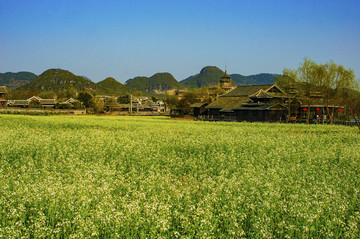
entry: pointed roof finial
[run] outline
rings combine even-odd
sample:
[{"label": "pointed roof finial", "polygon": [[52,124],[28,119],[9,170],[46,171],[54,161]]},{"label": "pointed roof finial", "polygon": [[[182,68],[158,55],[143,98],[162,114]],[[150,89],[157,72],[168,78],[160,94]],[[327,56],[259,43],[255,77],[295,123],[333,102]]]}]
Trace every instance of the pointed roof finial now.
[{"label": "pointed roof finial", "polygon": [[226,78],[227,79],[231,77],[227,74],[227,66],[225,63],[225,69],[224,76],[220,78]]}]

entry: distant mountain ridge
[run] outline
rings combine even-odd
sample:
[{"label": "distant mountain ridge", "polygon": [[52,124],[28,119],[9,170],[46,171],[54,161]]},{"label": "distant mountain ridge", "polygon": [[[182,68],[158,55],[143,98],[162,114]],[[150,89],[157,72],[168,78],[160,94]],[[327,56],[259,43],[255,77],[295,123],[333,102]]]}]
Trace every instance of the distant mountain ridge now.
[{"label": "distant mountain ridge", "polygon": [[104,80],[97,83],[93,82],[87,78],[82,76],[78,76],[69,71],[61,69],[49,69],[30,82],[20,87],[19,89],[27,90],[30,89],[54,91],[57,92],[66,90],[85,91],[89,91],[97,94],[114,95],[118,95],[129,94],[135,92],[135,89],[130,88],[124,85],[117,81],[113,78],[109,77]]},{"label": "distant mountain ridge", "polygon": [[190,88],[199,88],[203,86],[211,86],[216,85],[219,81],[220,77],[224,75],[224,72],[217,67],[213,66],[205,66],[200,72],[200,73],[189,77],[179,82],[182,83],[187,87]]},{"label": "distant mountain ridge", "polygon": [[233,78],[232,79],[238,86],[249,85],[264,85],[273,84],[276,80],[276,76],[281,76],[277,74],[263,73],[262,73],[260,74],[245,76],[244,76],[240,74],[232,74],[229,76]]},{"label": "distant mountain ridge", "polygon": [[71,87],[79,91],[84,89],[95,90],[97,89],[97,85],[84,77],[75,75],[71,72],[66,70],[60,69],[49,69],[44,72],[36,78],[30,82],[20,87],[20,89],[29,89],[48,90],[52,90],[56,91],[61,90],[65,90]]},{"label": "distant mountain ridge", "polygon": [[31,72],[22,71],[22,72],[13,73],[13,72],[0,73],[0,85],[8,87],[8,88],[13,89],[17,88],[27,83],[28,83],[37,77],[37,75]]},{"label": "distant mountain ridge", "polygon": [[[209,87],[215,85],[219,82],[220,77],[224,75],[223,71],[217,67],[213,66],[207,66],[202,69],[199,74],[194,75],[187,78],[181,81],[186,87],[191,88],[196,88],[200,87],[205,86]],[[277,74],[261,73],[261,74],[245,76],[240,74],[231,74],[230,76],[235,84],[239,86],[244,85],[260,85],[273,84],[276,79]]]},{"label": "distant mountain ridge", "polygon": [[[217,67],[213,66],[205,66],[199,73],[189,77],[179,82],[169,73],[157,73],[150,77],[137,77],[130,79],[123,84],[110,77],[97,83],[92,82],[89,78],[82,76],[78,76],[66,70],[58,69],[51,69],[47,70],[38,76],[30,72],[6,73],[0,73],[0,85],[4,85],[12,89],[23,89],[52,90],[56,92],[63,90],[81,91],[83,90],[90,91],[97,94],[116,95],[131,94],[136,91],[140,91],[146,94],[163,94],[168,90],[176,89],[197,88],[204,86],[210,87],[219,83],[219,79],[224,75],[223,71]],[[261,74],[245,76],[240,74],[230,74],[234,85],[261,85],[274,83],[276,79],[276,74],[261,73]]]},{"label": "distant mountain ridge", "polygon": [[107,94],[114,95],[123,95],[131,93],[135,93],[133,92],[137,91],[133,88],[131,88],[119,82],[113,78],[111,77],[109,77],[97,83],[96,83],[101,90],[99,90]]},{"label": "distant mountain ridge", "polygon": [[126,86],[134,88],[139,91],[145,91],[143,92],[152,91],[164,91],[174,89],[181,89],[185,88],[185,86],[177,81],[171,74],[166,72],[167,73],[157,73],[150,77],[137,77],[130,79],[124,83]]}]

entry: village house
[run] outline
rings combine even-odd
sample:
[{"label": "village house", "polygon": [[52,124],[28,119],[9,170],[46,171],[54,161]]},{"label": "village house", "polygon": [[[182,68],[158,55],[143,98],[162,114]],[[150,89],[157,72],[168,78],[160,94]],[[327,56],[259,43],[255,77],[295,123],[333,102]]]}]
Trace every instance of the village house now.
[{"label": "village house", "polygon": [[4,106],[6,103],[7,102],[6,97],[7,89],[6,91],[6,86],[0,86],[0,107]]},{"label": "village house", "polygon": [[33,96],[26,100],[9,100],[8,103],[9,106],[14,107],[26,108],[30,107],[41,108],[54,108],[57,102],[56,99],[42,99],[41,97],[35,96]]},{"label": "village house", "polygon": [[41,97],[35,96],[33,96],[28,99],[29,103],[32,101],[36,101],[40,103],[41,108],[54,108],[57,102],[56,99],[42,99]]},{"label": "village house", "polygon": [[164,112],[165,110],[165,105],[163,101],[162,100],[158,100],[154,103],[149,97],[145,96],[135,96],[137,97],[132,97],[131,103],[121,104],[118,103],[115,98],[113,100],[109,101],[105,101],[105,110],[108,111],[126,111],[135,113],[136,112],[141,112],[145,111],[152,112]]},{"label": "village house", "polygon": [[78,100],[73,98],[70,98],[62,102],[57,102],[55,106],[55,108],[60,109],[83,109],[84,107],[82,103]]},{"label": "village house", "polygon": [[73,104],[78,102],[80,101],[73,98],[71,98],[67,99],[67,100],[62,103],[64,104]]},{"label": "village house", "polygon": [[140,111],[159,112],[164,112],[165,110],[165,106],[163,101],[159,100],[158,100],[155,102],[154,102],[150,99],[147,97],[136,97],[133,101],[133,105],[134,109],[132,110]]},{"label": "village house", "polygon": [[193,116],[198,117],[207,116],[208,114],[208,109],[205,107],[209,105],[207,102],[198,102],[193,104],[189,107],[192,108],[193,112]]},{"label": "village house", "polygon": [[22,108],[27,108],[29,105],[29,101],[27,100],[9,100],[8,102],[8,106]]},{"label": "village house", "polygon": [[140,111],[147,111],[160,112],[164,112],[165,110],[165,106],[163,102],[164,101],[159,101],[155,102],[148,100],[140,105],[139,108]]}]

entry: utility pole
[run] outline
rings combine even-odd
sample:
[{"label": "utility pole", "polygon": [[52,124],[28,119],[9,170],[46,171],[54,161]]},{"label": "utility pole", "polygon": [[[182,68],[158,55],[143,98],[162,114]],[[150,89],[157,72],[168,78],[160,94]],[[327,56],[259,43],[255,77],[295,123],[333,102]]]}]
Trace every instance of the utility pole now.
[{"label": "utility pole", "polygon": [[130,114],[132,114],[132,93],[130,96],[130,108],[129,111],[130,109]]}]

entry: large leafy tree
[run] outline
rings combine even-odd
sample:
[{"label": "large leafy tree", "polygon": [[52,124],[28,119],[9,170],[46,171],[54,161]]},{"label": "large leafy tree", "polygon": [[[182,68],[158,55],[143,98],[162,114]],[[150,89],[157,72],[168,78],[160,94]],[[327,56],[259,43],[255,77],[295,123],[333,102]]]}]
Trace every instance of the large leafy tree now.
[{"label": "large leafy tree", "polygon": [[360,133],[360,92],[355,90],[348,90],[343,92],[342,93],[342,98],[343,102],[346,107],[347,112],[350,116],[355,122],[359,130],[359,135]]},{"label": "large leafy tree", "polygon": [[90,94],[86,92],[80,92],[77,99],[87,108],[92,107],[93,105],[93,96]]},{"label": "large leafy tree", "polygon": [[117,103],[122,104],[129,104],[131,100],[131,99],[130,95],[122,95],[124,96],[119,96],[117,99]]},{"label": "large leafy tree", "polygon": [[292,77],[293,71],[288,69],[284,69],[283,74],[284,75],[278,76],[276,78],[276,84],[286,93],[288,97],[285,100],[285,106],[286,104],[285,113],[284,111],[287,124],[290,120],[292,114],[296,114],[297,113],[299,101],[295,98],[298,96],[298,92],[296,90],[296,83],[294,79],[294,77]]},{"label": "large leafy tree", "polygon": [[[321,96],[324,102],[327,115],[329,115],[330,120],[330,124],[333,122],[334,112],[330,110],[330,105],[340,105],[346,103],[345,96],[347,94],[351,91],[357,90],[358,86],[353,70],[344,68],[342,65],[338,65],[331,61],[325,64],[318,64],[306,57],[296,70],[286,69],[283,70],[284,79],[291,78],[300,90],[299,94],[306,97],[308,106],[307,115],[307,123],[309,123],[311,98],[313,94]],[[279,84],[285,84],[283,81]]]}]

